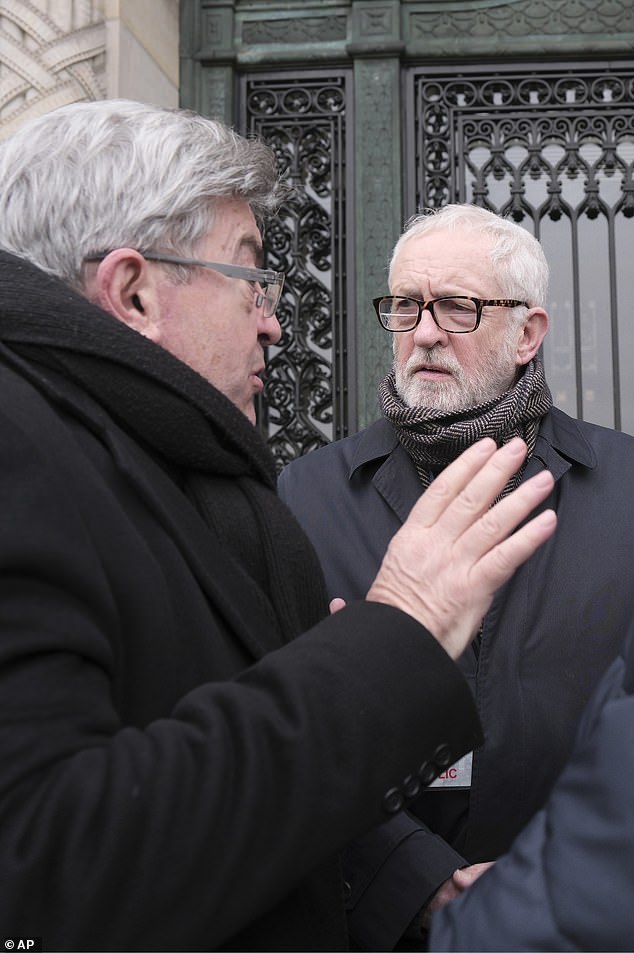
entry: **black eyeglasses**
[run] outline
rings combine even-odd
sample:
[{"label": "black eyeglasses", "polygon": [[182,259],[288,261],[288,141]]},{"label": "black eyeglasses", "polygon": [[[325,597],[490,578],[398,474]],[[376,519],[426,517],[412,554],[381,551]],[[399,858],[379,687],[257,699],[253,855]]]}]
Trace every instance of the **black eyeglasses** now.
[{"label": "black eyeglasses", "polygon": [[[260,284],[261,292],[256,292],[256,307],[264,307],[264,317],[272,317],[276,312],[284,285],[285,274],[267,269],[253,268],[230,264],[212,262],[152,252],[139,252],[147,260],[192,267],[201,267],[213,270],[228,277],[242,279]],[[96,261],[103,260],[107,253],[88,256],[85,261]]]},{"label": "black eyeglasses", "polygon": [[450,333],[467,333],[475,331],[480,324],[483,308],[488,306],[509,307],[529,307],[527,303],[514,299],[480,299],[475,297],[455,295],[433,299],[426,302],[415,298],[403,296],[386,296],[375,298],[372,302],[379,320],[384,329],[393,333],[406,332],[414,329],[420,321],[423,311],[427,311],[440,329]]}]

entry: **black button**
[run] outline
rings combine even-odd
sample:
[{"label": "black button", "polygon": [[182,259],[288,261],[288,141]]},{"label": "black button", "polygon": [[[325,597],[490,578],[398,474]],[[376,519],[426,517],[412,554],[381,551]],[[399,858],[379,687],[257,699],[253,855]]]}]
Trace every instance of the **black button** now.
[{"label": "black button", "polygon": [[421,766],[418,772],[419,777],[423,785],[426,786],[432,783],[436,778],[439,772],[435,763],[425,761]]},{"label": "black button", "polygon": [[403,794],[408,798],[414,798],[419,794],[421,785],[419,779],[415,776],[409,775],[403,782]]},{"label": "black button", "polygon": [[434,760],[439,767],[445,767],[452,763],[453,758],[450,747],[446,744],[438,746],[434,755]]},{"label": "black button", "polygon": [[345,902],[349,901],[352,893],[352,889],[351,885],[349,881],[344,881],[343,885],[344,901]]},{"label": "black button", "polygon": [[383,807],[386,812],[391,814],[396,813],[402,809],[404,802],[402,793],[396,788],[391,788],[385,795],[383,799]]}]

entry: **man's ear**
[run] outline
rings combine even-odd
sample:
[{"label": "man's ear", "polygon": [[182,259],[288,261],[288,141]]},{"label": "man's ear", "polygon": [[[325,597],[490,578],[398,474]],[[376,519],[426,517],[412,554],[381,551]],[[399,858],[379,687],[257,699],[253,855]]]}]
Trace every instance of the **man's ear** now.
[{"label": "man's ear", "polygon": [[537,307],[529,310],[527,318],[517,345],[516,362],[518,366],[526,365],[537,353],[548,331],[549,321],[547,312],[542,308]]},{"label": "man's ear", "polygon": [[138,251],[128,248],[119,248],[109,253],[100,263],[90,283],[92,286],[90,296],[100,307],[109,312],[128,326],[152,340],[157,341],[159,323],[158,296],[155,282],[157,272],[148,263]]}]

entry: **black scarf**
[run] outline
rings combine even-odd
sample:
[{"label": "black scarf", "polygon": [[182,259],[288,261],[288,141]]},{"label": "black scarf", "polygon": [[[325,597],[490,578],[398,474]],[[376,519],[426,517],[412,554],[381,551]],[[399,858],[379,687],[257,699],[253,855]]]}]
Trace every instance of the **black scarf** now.
[{"label": "black scarf", "polygon": [[[501,447],[517,435],[526,441],[528,448],[527,460],[534,451],[540,420],[552,405],[552,398],[545,380],[543,365],[537,356],[527,364],[522,375],[511,389],[491,401],[462,411],[449,414],[424,407],[408,407],[396,391],[394,372],[390,373],[379,385],[379,400],[384,416],[393,424],[399,440],[414,462],[424,487],[428,486],[435,475],[455,459],[464,450],[478,439],[491,436]],[[521,482],[525,465],[509,480],[501,496],[506,495]]]},{"label": "black scarf", "polygon": [[181,361],[71,290],[63,283],[22,260],[0,251],[0,341],[22,359],[70,378],[100,403],[122,427],[156,459],[190,497],[205,520],[252,581],[251,592],[282,639],[288,640],[315,624],[328,611],[320,566],[313,548],[275,490],[275,463],[259,432],[227,398]]}]

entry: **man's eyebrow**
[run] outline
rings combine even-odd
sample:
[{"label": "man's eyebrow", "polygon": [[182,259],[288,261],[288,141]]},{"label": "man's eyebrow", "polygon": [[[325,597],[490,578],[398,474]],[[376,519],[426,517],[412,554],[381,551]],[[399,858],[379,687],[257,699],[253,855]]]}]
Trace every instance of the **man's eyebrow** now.
[{"label": "man's eyebrow", "polygon": [[408,297],[420,300],[424,300],[423,296],[412,287],[414,286],[405,286],[403,289],[393,293],[395,297]]},{"label": "man's eyebrow", "polygon": [[264,259],[264,252],[263,247],[260,242],[257,241],[253,238],[245,238],[240,241],[239,247],[240,251],[247,249],[252,251],[255,259],[255,263],[257,267],[261,267]]}]

